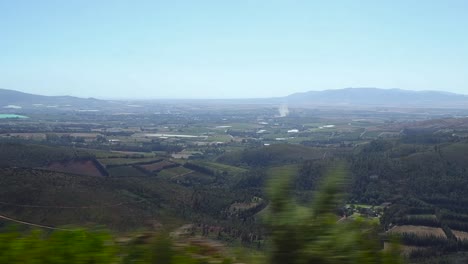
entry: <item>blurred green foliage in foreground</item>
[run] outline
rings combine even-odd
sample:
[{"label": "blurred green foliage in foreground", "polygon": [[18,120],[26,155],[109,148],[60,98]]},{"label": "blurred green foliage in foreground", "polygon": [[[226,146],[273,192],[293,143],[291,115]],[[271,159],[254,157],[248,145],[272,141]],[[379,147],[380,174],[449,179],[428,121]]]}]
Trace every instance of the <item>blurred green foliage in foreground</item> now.
[{"label": "blurred green foliage in foreground", "polygon": [[123,263],[192,264],[213,263],[260,263],[287,264],[318,263],[322,264],[355,263],[363,264],[370,263],[393,264],[402,263],[396,249],[383,251],[376,232],[377,228],[368,222],[339,220],[335,210],[341,201],[342,189],[345,177],[345,168],[340,165],[329,173],[317,191],[311,207],[300,206],[293,199],[292,179],[284,177],[272,181],[269,188],[270,202],[265,222],[269,231],[270,249],[264,256],[240,250],[237,254],[211,245],[206,241],[185,242],[161,235],[142,241],[136,240],[119,244],[107,233],[81,230],[71,231],[56,231],[47,233],[36,230],[28,232],[4,232],[0,234],[0,263],[17,264],[15,263],[36,264],[49,263],[90,264]]},{"label": "blurred green foliage in foreground", "polygon": [[221,251],[211,245],[207,242],[203,244],[177,243],[168,236],[162,235],[152,237],[147,240],[136,239],[120,244],[115,243],[113,238],[109,234],[102,232],[92,232],[83,230],[69,231],[57,231],[47,234],[38,230],[35,230],[27,233],[7,232],[0,234],[0,263],[19,264],[89,264],[140,263],[171,264],[191,264],[218,263],[225,264],[232,263],[229,257],[223,255]]},{"label": "blurred green foliage in foreground", "polygon": [[19,263],[32,264],[47,263],[51,264],[62,263],[68,263],[72,264],[79,263],[114,263],[117,259],[117,249],[113,243],[111,236],[106,233],[100,232],[90,232],[82,230],[70,231],[55,231],[48,235],[38,230],[35,230],[28,233],[22,233],[13,231],[0,234],[0,263],[10,263],[14,264]]},{"label": "blurred green foliage in foreground", "polygon": [[311,207],[301,206],[294,202],[292,180],[284,177],[271,181],[269,191],[270,196],[269,213],[266,222],[270,230],[271,248],[269,259],[269,263],[276,264],[286,263],[291,264],[314,263],[326,264],[357,263],[364,264],[369,263],[395,264],[401,262],[396,245],[392,245],[390,250],[383,251],[377,232],[377,226],[372,225],[369,221],[361,220],[350,221],[337,217],[336,209],[342,202],[343,187],[345,182],[346,170],[344,164],[340,164],[336,167],[332,168],[319,187],[316,193]]}]

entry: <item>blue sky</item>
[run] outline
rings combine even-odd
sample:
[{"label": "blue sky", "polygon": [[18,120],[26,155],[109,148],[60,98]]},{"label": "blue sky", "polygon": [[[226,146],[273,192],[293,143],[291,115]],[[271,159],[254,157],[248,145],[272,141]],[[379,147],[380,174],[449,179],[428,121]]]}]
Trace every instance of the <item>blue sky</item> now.
[{"label": "blue sky", "polygon": [[69,95],[108,98],[231,98],[284,96],[295,92],[352,87],[373,87],[421,90],[441,90],[468,94],[468,0],[367,1],[363,0],[319,1],[306,0],[232,1],[174,0],[156,1],[81,0],[53,1],[0,0],[0,88],[4,88],[49,95]]}]

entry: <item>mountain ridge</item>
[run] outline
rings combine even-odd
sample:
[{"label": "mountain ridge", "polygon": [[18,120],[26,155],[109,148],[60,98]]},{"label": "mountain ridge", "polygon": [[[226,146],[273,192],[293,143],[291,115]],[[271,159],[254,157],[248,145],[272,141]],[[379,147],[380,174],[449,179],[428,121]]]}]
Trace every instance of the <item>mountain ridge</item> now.
[{"label": "mountain ridge", "polygon": [[390,89],[374,88],[344,88],[342,89],[315,91],[311,91],[300,93],[295,93],[285,97],[284,100],[288,103],[312,104],[325,105],[342,105],[391,106],[447,106],[462,105],[468,103],[468,96],[466,95],[442,91],[422,91],[406,90],[394,88]]},{"label": "mountain ridge", "polygon": [[71,96],[67,95],[59,96],[50,96],[27,93],[15,90],[7,89],[0,89],[0,108],[3,107],[4,108],[8,106],[27,108],[32,106],[36,104],[51,105],[70,105],[87,107],[104,103],[107,101],[93,98],[84,98]]},{"label": "mountain ridge", "polygon": [[[442,91],[427,90],[423,91],[407,90],[396,88],[385,89],[372,87],[348,87],[348,88],[301,92],[282,97],[268,98],[232,99],[155,99],[147,101],[163,101],[182,102],[186,101],[201,102],[222,102],[230,104],[234,103],[263,104],[272,104],[283,103],[293,105],[312,105],[335,106],[384,106],[407,107],[468,107],[468,95]],[[99,104],[104,104],[111,101],[102,99],[77,97],[65,95],[63,96],[49,96],[32,94],[8,89],[0,89],[0,107],[4,107],[9,105],[30,106],[34,104],[66,104],[78,106],[91,106]],[[133,101],[131,100],[111,100],[114,101]]]}]

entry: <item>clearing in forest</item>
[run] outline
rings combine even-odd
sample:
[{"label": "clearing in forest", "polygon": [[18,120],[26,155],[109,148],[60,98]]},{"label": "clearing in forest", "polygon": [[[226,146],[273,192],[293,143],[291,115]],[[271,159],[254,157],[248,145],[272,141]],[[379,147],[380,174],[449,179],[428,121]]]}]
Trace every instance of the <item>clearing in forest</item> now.
[{"label": "clearing in forest", "polygon": [[399,234],[406,233],[411,233],[420,236],[428,236],[432,235],[440,237],[446,238],[444,231],[440,228],[423,226],[405,225],[401,225],[403,226],[396,226],[392,228],[392,229],[387,232],[392,233],[401,233]]},{"label": "clearing in forest", "polygon": [[67,173],[84,175],[93,176],[104,176],[107,174],[103,168],[98,168],[98,163],[90,159],[84,159],[82,160],[77,160],[57,161],[50,163],[47,167],[48,170]]},{"label": "clearing in forest", "polygon": [[455,230],[452,229],[452,232],[458,240],[468,240],[468,232],[461,231]]}]

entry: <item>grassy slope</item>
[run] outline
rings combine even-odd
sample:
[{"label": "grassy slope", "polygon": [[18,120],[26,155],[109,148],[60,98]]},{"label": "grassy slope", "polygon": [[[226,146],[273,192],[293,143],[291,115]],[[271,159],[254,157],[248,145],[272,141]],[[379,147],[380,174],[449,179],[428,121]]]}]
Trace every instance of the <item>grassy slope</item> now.
[{"label": "grassy slope", "polygon": [[154,161],[159,159],[152,157],[150,158],[111,158],[99,159],[100,162],[105,165],[127,165],[144,162],[149,162]]},{"label": "grassy slope", "polygon": [[[16,219],[38,224],[53,226],[76,225],[103,225],[114,230],[131,230],[150,227],[156,222],[175,227],[184,222],[191,222],[195,218],[213,219],[236,199],[236,195],[228,193],[224,187],[211,187],[204,184],[213,182],[213,177],[198,173],[187,174],[179,183],[156,176],[152,177],[131,166],[122,166],[109,169],[110,177],[98,177],[75,175],[33,168],[43,166],[52,161],[74,158],[78,156],[90,155],[83,151],[67,148],[38,145],[12,144],[1,144],[0,148],[2,157],[0,169],[0,206],[1,214]],[[181,167],[169,169],[173,175],[192,171]],[[194,192],[199,202],[201,208],[194,208]],[[127,162],[123,159],[119,158],[119,162]],[[129,162],[140,159],[129,159]]]},{"label": "grassy slope", "polygon": [[245,169],[240,167],[232,166],[220,163],[203,161],[195,161],[193,162],[199,165],[204,166],[213,170],[222,172],[225,171],[230,174],[237,174],[242,173],[248,171]]},{"label": "grassy slope", "polygon": [[[299,162],[303,160],[319,159],[326,155],[330,155],[336,152],[336,150],[332,149],[309,147],[293,144],[274,144],[274,145],[239,151],[230,152],[225,154],[218,158],[218,162],[224,163],[236,166],[246,164],[254,165],[255,163],[263,165],[275,165]],[[347,151],[344,149],[340,149],[341,152]]]},{"label": "grassy slope", "polygon": [[267,174],[270,176],[275,178],[284,176],[285,177],[295,177],[298,172],[298,165],[294,164],[288,164],[290,165],[277,166],[269,167],[267,171]]},{"label": "grassy slope", "polygon": [[[71,175],[35,169],[3,168],[0,172],[0,206],[1,214],[23,221],[51,226],[84,225],[94,226],[103,225],[113,230],[127,231],[144,228],[150,228],[155,223],[160,223],[169,228],[198,219],[215,219],[220,212],[231,204],[236,198],[235,194],[227,193],[225,189],[202,186],[197,187],[179,184],[157,177],[95,177]],[[194,193],[198,200],[203,201],[198,208],[194,208]],[[64,207],[94,207],[92,208],[62,208]]]},{"label": "grassy slope", "polygon": [[[96,224],[105,225],[113,229],[129,229],[141,225],[157,216],[159,204],[157,199],[142,201],[138,195],[131,195],[132,191],[125,188],[120,184],[104,177],[83,176],[69,175],[62,173],[29,169],[0,169],[0,198],[2,214],[25,221],[39,224],[57,226],[69,225]],[[63,207],[93,207],[91,208],[61,208]]]},{"label": "grassy slope", "polygon": [[132,166],[118,166],[120,167],[115,167],[107,169],[111,177],[144,177],[148,175],[146,174],[140,170]]}]

